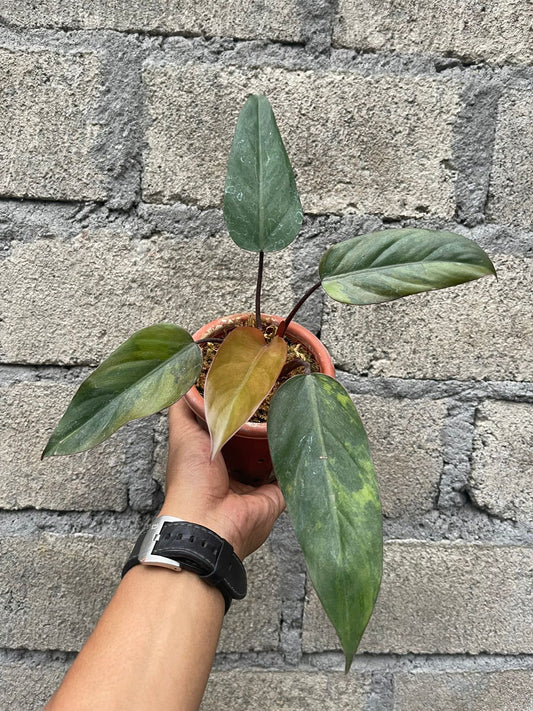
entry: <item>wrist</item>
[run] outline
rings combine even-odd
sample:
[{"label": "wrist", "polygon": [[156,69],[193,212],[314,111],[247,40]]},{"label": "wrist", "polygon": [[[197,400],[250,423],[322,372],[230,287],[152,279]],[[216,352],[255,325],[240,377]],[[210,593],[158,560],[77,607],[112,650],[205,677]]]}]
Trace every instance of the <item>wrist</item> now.
[{"label": "wrist", "polygon": [[139,535],[131,553],[122,570],[122,577],[139,564],[168,568],[175,572],[189,571],[199,576],[202,581],[218,589],[223,595],[226,613],[233,599],[242,599],[246,594],[246,573],[241,561],[236,554],[231,544],[207,526],[167,514],[162,514],[155,518],[150,527]]},{"label": "wrist", "polygon": [[[184,569],[178,575],[173,571],[160,567],[145,565],[136,565],[122,580],[129,581],[134,589],[138,589],[139,585],[144,584],[153,591],[155,585],[173,590],[179,585],[182,596],[184,591],[191,594],[191,596],[202,595],[206,602],[210,600],[217,612],[222,612],[222,618],[224,614],[224,598],[218,589],[205,583],[196,573]],[[174,601],[178,599],[174,596],[166,596],[170,600]]]}]

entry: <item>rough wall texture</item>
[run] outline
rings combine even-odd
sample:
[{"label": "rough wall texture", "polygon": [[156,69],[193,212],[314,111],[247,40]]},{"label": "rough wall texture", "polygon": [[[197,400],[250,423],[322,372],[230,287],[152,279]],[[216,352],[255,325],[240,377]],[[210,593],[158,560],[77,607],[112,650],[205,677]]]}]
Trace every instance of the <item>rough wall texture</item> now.
[{"label": "rough wall texture", "polygon": [[349,676],[345,677],[338,644],[312,590],[288,520],[282,516],[266,547],[249,560],[250,594],[227,618],[204,709],[411,711],[521,711],[533,709],[533,525],[533,313],[532,290],[533,10],[522,0],[469,1],[353,0],[110,2],[0,0],[0,544],[0,710],[27,711],[43,707],[116,586],[123,556],[160,501],[166,439],[163,415],[129,425],[107,444],[86,455],[39,464],[38,454],[70,393],[95,364],[132,331],[162,319],[193,329],[212,317],[252,307],[255,259],[238,251],[226,235],[220,209],[226,158],[235,119],[248,92],[264,91],[272,102],[295,169],[306,215],[301,235],[291,248],[268,258],[264,290],[265,310],[284,313],[315,279],[319,255],[342,238],[390,226],[415,225],[453,229],[477,241],[495,258],[500,278],[376,307],[349,308],[315,296],[299,320],[320,334],[368,427],[383,498],[387,569],[379,602]]}]

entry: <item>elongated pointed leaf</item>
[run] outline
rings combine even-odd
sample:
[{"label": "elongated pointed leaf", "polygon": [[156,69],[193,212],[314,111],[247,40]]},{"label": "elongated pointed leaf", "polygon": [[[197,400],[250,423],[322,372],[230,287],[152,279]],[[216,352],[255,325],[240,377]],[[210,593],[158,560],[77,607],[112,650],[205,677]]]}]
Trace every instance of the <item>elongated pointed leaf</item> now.
[{"label": "elongated pointed leaf", "polygon": [[276,123],[272,109],[266,97],[255,95],[248,99],[239,115],[228,163],[224,203],[224,215],[230,236],[241,248],[252,251],[277,251],[291,243],[297,235],[301,226],[303,215],[292,168]]},{"label": "elongated pointed leaf", "polygon": [[326,375],[315,373],[291,377],[274,395],[268,416],[268,440],[274,468],[287,504],[288,511],[304,554],[311,579],[324,608],[339,636],[346,658],[346,666],[348,670],[375,603],[381,579],[382,561],[381,512],[378,489],[366,435],[362,423],[348,394],[338,382]]},{"label": "elongated pointed leaf", "polygon": [[452,286],[491,274],[496,274],[493,264],[485,253],[475,242],[454,233],[419,229],[392,229],[359,236],[334,245],[322,257],[319,268],[322,285],[326,292],[337,301],[353,304],[371,304],[392,300],[415,293]]},{"label": "elongated pointed leaf", "polygon": [[139,330],[110,355],[81,385],[46,446],[42,456],[70,454],[87,450],[102,442],[120,427],[131,420],[150,415],[172,404],[185,394],[194,383],[201,369],[202,357],[200,349],[185,330],[171,324],[162,323]]},{"label": "elongated pointed leaf", "polygon": [[213,458],[225,443],[252,415],[273,387],[286,359],[287,346],[284,340],[276,336],[267,344],[260,329],[249,327],[240,327],[235,329],[228,335],[219,349],[207,376],[204,395],[206,418],[211,436]]}]

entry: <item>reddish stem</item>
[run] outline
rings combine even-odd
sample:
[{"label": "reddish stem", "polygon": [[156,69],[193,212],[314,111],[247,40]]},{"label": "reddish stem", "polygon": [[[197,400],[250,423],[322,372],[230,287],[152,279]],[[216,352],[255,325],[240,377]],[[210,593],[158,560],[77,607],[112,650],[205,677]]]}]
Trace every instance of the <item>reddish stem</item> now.
[{"label": "reddish stem", "polygon": [[298,367],[304,366],[305,374],[307,375],[311,374],[311,367],[309,362],[299,358],[296,358],[286,363],[283,367],[278,378],[282,378],[286,376],[293,370]]},{"label": "reddish stem", "polygon": [[280,338],[284,335],[288,326],[298,311],[308,298],[321,286],[321,282],[318,282],[310,288],[298,302],[285,320],[280,325],[278,328],[277,334]]},{"label": "reddish stem", "polygon": [[209,343],[223,343],[224,339],[208,337],[209,338],[205,338],[194,341],[196,344]]}]

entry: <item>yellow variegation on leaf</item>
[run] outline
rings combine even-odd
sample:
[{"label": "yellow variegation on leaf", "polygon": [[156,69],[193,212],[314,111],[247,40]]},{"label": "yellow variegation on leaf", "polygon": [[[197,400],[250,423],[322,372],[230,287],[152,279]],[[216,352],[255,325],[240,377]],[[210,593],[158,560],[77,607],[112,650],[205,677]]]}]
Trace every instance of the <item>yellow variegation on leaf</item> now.
[{"label": "yellow variegation on leaf", "polygon": [[365,430],[349,395],[337,381],[321,373],[295,376],[282,385],[273,397],[268,417],[268,440],[275,472],[286,501],[289,514],[304,555],[312,582],[326,612],[336,630],[344,650],[348,670],[373,609],[380,585],[382,566],[382,532],[379,493]]}]

